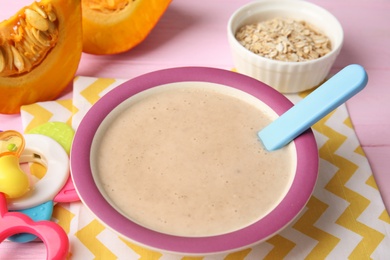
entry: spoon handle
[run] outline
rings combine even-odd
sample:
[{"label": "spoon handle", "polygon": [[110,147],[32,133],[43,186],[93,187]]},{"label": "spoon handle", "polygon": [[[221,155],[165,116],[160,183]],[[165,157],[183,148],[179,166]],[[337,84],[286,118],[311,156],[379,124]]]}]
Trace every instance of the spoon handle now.
[{"label": "spoon handle", "polygon": [[324,83],[310,94],[270,124],[258,132],[258,136],[267,150],[271,151],[279,149],[286,145],[296,137],[309,128],[315,123],[360,91],[366,86],[368,79],[367,74],[363,67],[357,64],[353,64],[346,67]]}]

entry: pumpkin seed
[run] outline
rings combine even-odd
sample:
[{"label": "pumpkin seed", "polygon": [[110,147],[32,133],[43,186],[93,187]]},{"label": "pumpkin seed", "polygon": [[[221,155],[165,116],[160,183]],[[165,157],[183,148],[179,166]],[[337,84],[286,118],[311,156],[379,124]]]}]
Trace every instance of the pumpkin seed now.
[{"label": "pumpkin seed", "polygon": [[5,45],[4,47],[6,60],[6,64],[5,64],[8,68],[6,69],[12,70],[13,66],[13,55],[11,50],[10,45]]},{"label": "pumpkin seed", "polygon": [[53,22],[58,19],[57,18],[57,17],[55,13],[53,12],[49,12],[47,13],[49,20],[49,21]]},{"label": "pumpkin seed", "polygon": [[14,59],[14,64],[16,68],[17,68],[19,72],[24,70],[24,62],[22,57],[18,50],[13,46],[11,44],[11,49]]},{"label": "pumpkin seed", "polygon": [[37,45],[50,46],[50,40],[46,39],[48,38],[43,36],[46,35],[39,30],[34,28],[31,28],[31,32],[36,41],[37,41]]},{"label": "pumpkin seed", "polygon": [[[42,45],[34,34],[33,30],[37,30],[35,28],[31,28],[30,30],[26,28],[25,33],[25,40],[29,42],[29,43],[32,47],[35,46],[40,46]],[[37,31],[39,31],[38,29]]]},{"label": "pumpkin seed", "polygon": [[38,6],[36,2],[34,2],[33,7],[36,12],[44,18],[48,18],[48,17],[44,10],[39,6]]},{"label": "pumpkin seed", "polygon": [[52,22],[49,22],[49,28],[47,32],[51,35],[54,36],[52,35],[56,35],[55,31],[57,30],[57,26]]},{"label": "pumpkin seed", "polygon": [[46,31],[49,29],[49,25],[47,19],[46,19],[40,15],[35,11],[30,9],[26,9],[25,12],[26,17],[26,21],[33,27],[37,29],[42,31]]}]

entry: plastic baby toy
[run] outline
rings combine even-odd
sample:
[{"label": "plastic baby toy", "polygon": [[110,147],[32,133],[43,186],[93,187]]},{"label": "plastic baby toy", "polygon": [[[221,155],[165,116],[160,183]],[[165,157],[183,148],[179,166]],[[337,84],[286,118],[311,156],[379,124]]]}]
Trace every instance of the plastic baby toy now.
[{"label": "plastic baby toy", "polygon": [[29,181],[27,176],[21,169],[19,165],[19,158],[21,154],[24,149],[25,145],[24,139],[22,135],[15,131],[7,131],[1,133],[0,144],[0,192],[4,193],[8,198],[15,198],[20,197],[26,193],[29,189]]},{"label": "plastic baby toy", "polygon": [[20,212],[9,212],[8,209],[9,200],[17,200],[31,192],[30,187],[29,178],[21,169],[19,160],[25,146],[25,139],[21,134],[15,131],[0,132],[0,242],[13,235],[23,233],[28,233],[37,236],[44,242],[47,249],[47,259],[65,259],[68,253],[69,243],[67,235],[63,229],[55,223],[47,220],[37,221],[32,220],[29,216]]}]

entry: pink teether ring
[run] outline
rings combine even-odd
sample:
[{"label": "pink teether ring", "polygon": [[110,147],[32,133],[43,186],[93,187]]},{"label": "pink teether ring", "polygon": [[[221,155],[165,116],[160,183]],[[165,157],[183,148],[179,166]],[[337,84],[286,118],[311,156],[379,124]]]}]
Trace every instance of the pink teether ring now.
[{"label": "pink teether ring", "polygon": [[49,221],[41,221],[35,222],[27,216],[18,212],[8,212],[6,205],[6,200],[4,194],[0,193],[0,243],[8,237],[20,233],[30,233],[39,237],[45,244],[47,251],[47,260],[60,260],[65,259],[68,253],[69,243],[67,235],[63,229],[56,223]]},{"label": "pink teether ring", "polygon": [[65,185],[64,186],[55,197],[53,200],[55,202],[71,202],[80,201],[80,199],[74,186],[72,178],[71,179],[70,175]]}]

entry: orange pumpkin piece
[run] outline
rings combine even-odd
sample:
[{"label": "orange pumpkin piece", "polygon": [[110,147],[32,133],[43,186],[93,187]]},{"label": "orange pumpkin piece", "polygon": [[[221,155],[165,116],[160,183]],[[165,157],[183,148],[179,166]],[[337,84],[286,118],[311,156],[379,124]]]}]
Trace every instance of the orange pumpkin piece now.
[{"label": "orange pumpkin piece", "polygon": [[82,51],[82,31],[81,4],[80,0],[41,0],[21,9],[12,17],[0,23],[0,113],[4,114],[19,113],[20,106],[40,101],[50,100],[58,97],[72,80],[77,70]]},{"label": "orange pumpkin piece", "polygon": [[134,47],[144,40],[155,26],[169,5],[172,0],[82,0],[83,32],[83,52],[100,55],[107,54],[114,54],[124,52]]}]

